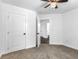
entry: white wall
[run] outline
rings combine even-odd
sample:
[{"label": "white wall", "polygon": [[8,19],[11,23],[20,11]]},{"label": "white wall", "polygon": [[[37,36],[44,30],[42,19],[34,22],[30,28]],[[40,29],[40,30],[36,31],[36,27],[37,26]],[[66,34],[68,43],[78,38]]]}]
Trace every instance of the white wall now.
[{"label": "white wall", "polygon": [[63,37],[64,43],[65,45],[73,48],[78,49],[78,11],[79,10],[75,9],[73,10],[72,10],[68,12],[63,14]]},{"label": "white wall", "polygon": [[26,35],[27,33],[26,38],[26,48],[31,48],[36,46],[36,12],[34,11],[29,10],[17,7],[7,4],[3,3],[0,3],[0,52],[3,53],[7,52],[8,48],[7,41],[7,34],[6,36],[7,31],[7,27],[6,23],[8,19],[8,16],[9,12],[16,13],[17,14],[21,14],[25,16],[26,16],[26,24],[27,26]]},{"label": "white wall", "polygon": [[50,27],[49,32],[50,38],[49,43],[52,44],[62,44],[63,42],[62,43],[63,39],[61,38],[63,38],[62,34],[63,36],[62,31],[62,15],[60,14],[49,14],[47,15],[41,15],[39,16],[41,20],[42,19],[48,19],[49,21],[49,29]]},{"label": "white wall", "polygon": [[[0,56],[1,57],[2,48],[1,47],[3,47],[3,44],[2,41],[3,43],[2,38],[3,40],[2,28],[0,28]],[[2,26],[2,19],[1,21],[2,17],[2,13],[1,4],[0,6],[0,27]],[[0,0],[0,2],[1,2],[1,1]]]},{"label": "white wall", "polygon": [[52,14],[44,15],[40,15],[40,19],[49,19],[50,21],[49,20],[50,24],[50,32],[49,30],[50,34],[49,32],[50,38],[50,44],[56,44],[61,45],[61,44],[75,49],[78,49],[78,10],[77,9],[73,9],[73,10],[67,12],[63,14]]}]

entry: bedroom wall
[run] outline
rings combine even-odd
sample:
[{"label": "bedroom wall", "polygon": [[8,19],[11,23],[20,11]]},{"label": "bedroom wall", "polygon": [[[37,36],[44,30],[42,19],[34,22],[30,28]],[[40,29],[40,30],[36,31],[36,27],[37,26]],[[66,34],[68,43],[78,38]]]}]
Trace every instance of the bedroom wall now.
[{"label": "bedroom wall", "polygon": [[48,19],[49,21],[49,33],[50,37],[49,44],[57,44],[61,45],[63,42],[63,36],[62,29],[63,31],[62,26],[62,15],[60,14],[46,14],[48,15],[44,14],[46,15],[39,15],[41,21],[41,19]]},{"label": "bedroom wall", "polygon": [[50,44],[53,44],[64,45],[71,48],[78,49],[78,9],[76,9],[78,8],[74,9],[62,14],[46,14],[42,15],[41,13],[40,18],[41,19],[49,19],[50,21],[49,20],[50,24],[50,28],[49,32],[50,30],[49,36],[50,34]]},{"label": "bedroom wall", "polygon": [[70,11],[68,11],[68,12],[63,14],[62,17],[63,15],[63,38],[64,42],[63,40],[64,45],[65,45],[72,48],[78,49],[78,9],[74,9]]}]

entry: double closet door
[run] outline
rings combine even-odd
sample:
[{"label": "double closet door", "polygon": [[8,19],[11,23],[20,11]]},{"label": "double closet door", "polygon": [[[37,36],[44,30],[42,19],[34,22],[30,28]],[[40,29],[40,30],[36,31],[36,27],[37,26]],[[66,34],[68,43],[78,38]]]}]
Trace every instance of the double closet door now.
[{"label": "double closet door", "polygon": [[7,41],[8,49],[11,53],[11,51],[15,51],[23,49],[25,49],[26,45],[26,17],[24,15],[20,14],[13,13],[9,13],[7,23],[7,30],[8,28],[7,33]]}]

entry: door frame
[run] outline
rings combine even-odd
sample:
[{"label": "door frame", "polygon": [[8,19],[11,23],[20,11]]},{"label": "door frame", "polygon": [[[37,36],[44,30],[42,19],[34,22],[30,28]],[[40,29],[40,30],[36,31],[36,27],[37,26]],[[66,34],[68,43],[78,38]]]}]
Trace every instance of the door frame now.
[{"label": "door frame", "polygon": [[[49,23],[50,23],[51,19],[50,17],[37,17],[36,20],[36,46],[40,40],[40,42],[38,46],[39,47],[41,43],[41,38],[38,42],[37,34],[38,30],[38,26],[37,26],[39,21],[42,19],[48,19],[49,21]],[[50,24],[49,24],[49,43],[47,44],[50,44]],[[40,37],[40,32],[39,35]]]},{"label": "door frame", "polygon": [[40,37],[39,39],[40,33],[38,31],[38,30],[39,18],[40,20],[39,16],[36,16],[36,47],[39,47],[40,45],[40,39],[39,41]]}]

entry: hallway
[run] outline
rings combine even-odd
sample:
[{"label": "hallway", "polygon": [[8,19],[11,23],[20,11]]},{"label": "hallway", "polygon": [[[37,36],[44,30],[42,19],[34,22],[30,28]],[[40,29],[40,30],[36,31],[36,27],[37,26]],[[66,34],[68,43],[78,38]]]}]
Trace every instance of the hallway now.
[{"label": "hallway", "polygon": [[26,49],[14,52],[8,54],[1,57],[3,58],[0,59],[79,59],[77,58],[78,56],[78,55],[77,51],[67,47],[58,45],[50,45],[50,46],[46,44],[43,44],[38,48]]}]

